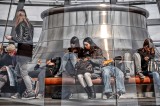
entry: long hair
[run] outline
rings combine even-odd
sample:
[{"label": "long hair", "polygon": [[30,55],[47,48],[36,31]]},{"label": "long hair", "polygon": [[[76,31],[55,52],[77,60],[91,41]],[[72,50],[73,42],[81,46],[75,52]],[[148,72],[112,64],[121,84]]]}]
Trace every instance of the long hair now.
[{"label": "long hair", "polygon": [[80,46],[79,39],[75,36],[71,38],[70,43],[70,44],[74,44],[76,45],[74,46],[79,48]]},{"label": "long hair", "polygon": [[[26,12],[24,9],[21,9],[17,12],[16,17],[15,27],[17,27],[17,25],[23,21],[27,24],[28,28],[29,26],[29,21],[27,17]],[[23,13],[18,13],[21,12]]]},{"label": "long hair", "polygon": [[145,39],[143,44],[143,48],[146,46],[148,46],[147,52],[150,54],[154,54],[155,52],[152,39],[148,38],[149,39]]},{"label": "long hair", "polygon": [[[85,41],[86,42],[89,43],[91,47],[90,50],[96,49],[94,48],[100,49],[93,41],[90,37],[86,37],[83,41],[83,46]],[[86,49],[85,46],[84,49]]]}]

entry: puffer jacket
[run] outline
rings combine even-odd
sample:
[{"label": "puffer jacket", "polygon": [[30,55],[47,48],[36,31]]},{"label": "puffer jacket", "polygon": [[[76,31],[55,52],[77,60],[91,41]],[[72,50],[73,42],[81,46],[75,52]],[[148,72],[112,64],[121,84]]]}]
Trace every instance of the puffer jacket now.
[{"label": "puffer jacket", "polygon": [[20,22],[17,26],[15,30],[16,31],[16,35],[12,36],[12,40],[16,42],[17,44],[18,42],[18,46],[17,49],[18,47],[17,55],[25,56],[30,57],[32,57],[33,43],[33,29],[34,31],[32,24],[29,23],[29,27],[26,22],[22,21],[23,22]]}]

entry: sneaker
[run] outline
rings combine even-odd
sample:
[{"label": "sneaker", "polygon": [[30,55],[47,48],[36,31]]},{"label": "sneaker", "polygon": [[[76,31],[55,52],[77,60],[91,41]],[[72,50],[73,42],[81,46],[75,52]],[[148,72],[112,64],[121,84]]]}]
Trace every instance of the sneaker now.
[{"label": "sneaker", "polygon": [[12,96],[10,97],[13,99],[20,99],[21,97],[19,93],[17,93]]},{"label": "sneaker", "polygon": [[43,99],[44,98],[43,94],[39,94],[35,97],[38,99]]},{"label": "sneaker", "polygon": [[144,79],[146,77],[141,73],[143,72],[139,72],[138,74],[141,79]]},{"label": "sneaker", "polygon": [[115,96],[111,93],[105,93],[105,94],[108,100],[109,99],[113,99],[114,97]]},{"label": "sneaker", "polygon": [[35,92],[31,91],[25,91],[22,96],[22,99],[34,99],[35,97]]},{"label": "sneaker", "polygon": [[126,80],[127,79],[131,78],[130,73],[126,73],[125,76]]}]

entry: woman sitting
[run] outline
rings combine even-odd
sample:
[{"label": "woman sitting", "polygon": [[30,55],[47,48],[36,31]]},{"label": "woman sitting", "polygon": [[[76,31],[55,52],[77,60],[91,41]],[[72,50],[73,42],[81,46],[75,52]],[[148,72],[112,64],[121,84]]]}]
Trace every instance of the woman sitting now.
[{"label": "woman sitting", "polygon": [[[148,76],[152,78],[152,76],[155,82],[158,86],[159,92],[160,90],[160,78],[158,72],[157,72],[153,70],[148,70],[148,66],[151,60],[152,61],[154,59],[155,55],[155,51],[153,46],[153,42],[152,39],[145,39],[144,43],[143,44],[143,48],[138,49],[137,51],[138,52],[133,54],[133,58],[135,62],[134,61],[135,65],[135,71],[137,75],[140,75],[138,76],[142,79],[146,77],[144,76]],[[131,61],[131,54],[129,53],[125,53],[125,60]],[[131,68],[126,64],[125,67],[126,65],[126,70]],[[130,72],[130,71],[131,70],[127,71]]]},{"label": "woman sitting", "polygon": [[84,48],[84,53],[83,51],[84,56],[83,60],[79,60],[78,64],[77,62],[77,67],[78,79],[80,83],[86,92],[88,96],[89,100],[90,99],[96,98],[96,95],[95,90],[93,86],[92,80],[93,76],[95,77],[99,77],[99,75],[94,73],[92,68],[96,67],[97,66],[99,67],[102,63],[102,62],[104,59],[102,51],[92,40],[90,37],[86,37],[88,38],[85,38],[83,42]]}]

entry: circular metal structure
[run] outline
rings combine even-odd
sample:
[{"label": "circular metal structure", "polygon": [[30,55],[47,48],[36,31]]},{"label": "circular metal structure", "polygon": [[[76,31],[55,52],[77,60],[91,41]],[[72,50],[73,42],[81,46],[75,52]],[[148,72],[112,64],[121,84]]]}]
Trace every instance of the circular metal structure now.
[{"label": "circular metal structure", "polygon": [[146,20],[149,15],[148,11],[144,9],[136,7],[118,5],[114,5],[99,3],[95,4],[72,5],[65,7],[61,7],[53,8],[46,10],[42,12],[41,16],[43,19],[43,24],[42,31],[38,44],[37,48],[36,48],[34,53],[34,57],[39,58],[44,58],[56,56],[63,56],[64,52],[64,49],[66,49],[71,46],[70,45],[70,40],[73,36],[77,36],[80,39],[81,47],[83,47],[83,39],[87,37],[91,37],[96,44],[103,50],[104,54],[105,57],[109,58],[113,58],[113,57],[118,55],[122,55],[126,52],[134,52],[139,48],[143,46],[142,44],[143,44],[144,39],[148,38],[147,26],[146,25],[147,21]]},{"label": "circular metal structure", "polygon": [[43,18],[50,15],[61,13],[67,12],[82,11],[121,11],[137,13],[143,15],[147,18],[149,16],[149,12],[146,10],[142,8],[136,7],[129,7],[121,5],[117,5],[111,4],[113,5],[107,4],[86,4],[88,5],[83,4],[81,5],[72,5],[65,7],[52,8],[44,11],[43,13],[42,11],[41,17]]}]

